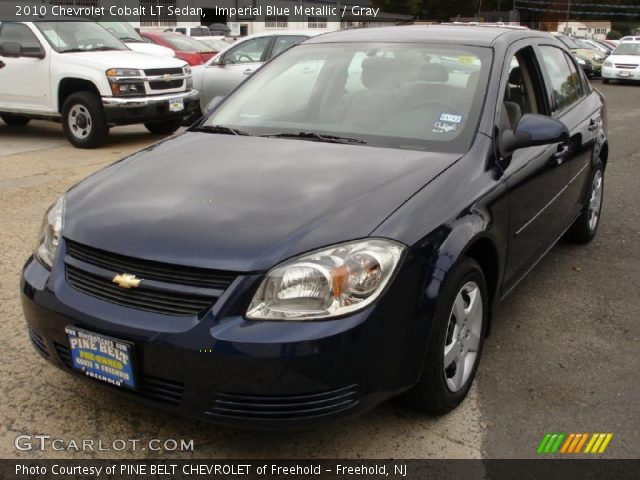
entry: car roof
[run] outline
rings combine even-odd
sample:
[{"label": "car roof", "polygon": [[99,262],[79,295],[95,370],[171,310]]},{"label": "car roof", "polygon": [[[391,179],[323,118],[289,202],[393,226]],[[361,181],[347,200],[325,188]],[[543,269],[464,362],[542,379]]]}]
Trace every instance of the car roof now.
[{"label": "car roof", "polygon": [[358,42],[413,43],[427,42],[431,43],[458,44],[484,46],[490,46],[499,40],[512,41],[522,38],[535,37],[549,38],[547,33],[517,27],[489,25],[422,25],[398,26],[367,28],[344,30],[324,34],[306,41],[306,43]]}]

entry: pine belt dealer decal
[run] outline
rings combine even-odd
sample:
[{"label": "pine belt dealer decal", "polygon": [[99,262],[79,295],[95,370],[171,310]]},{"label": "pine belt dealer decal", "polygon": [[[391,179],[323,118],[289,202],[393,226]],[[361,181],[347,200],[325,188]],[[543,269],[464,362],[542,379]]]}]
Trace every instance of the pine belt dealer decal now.
[{"label": "pine belt dealer decal", "polygon": [[592,454],[603,454],[609,443],[613,437],[613,433],[546,433],[536,450],[538,454],[577,454],[581,453]]}]

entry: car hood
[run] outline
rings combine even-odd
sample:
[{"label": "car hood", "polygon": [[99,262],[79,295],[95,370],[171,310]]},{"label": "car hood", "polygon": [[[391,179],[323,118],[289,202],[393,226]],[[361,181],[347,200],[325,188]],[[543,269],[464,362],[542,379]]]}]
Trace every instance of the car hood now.
[{"label": "car hood", "polygon": [[110,68],[154,69],[161,68],[179,68],[187,64],[185,61],[174,58],[160,57],[130,50],[122,50],[120,51],[104,51],[82,52],[60,54],[69,62],[84,66],[92,67],[106,70]]},{"label": "car hood", "polygon": [[134,42],[126,43],[126,44],[131,50],[142,53],[164,57],[168,57],[172,58],[175,57],[175,53],[172,49],[159,45],[147,43]]},{"label": "car hood", "polygon": [[156,144],[89,177],[68,192],[63,237],[101,249],[130,256],[176,264],[246,272],[262,271],[289,257],[313,249],[348,240],[366,237],[413,194],[459,158],[459,154],[446,154],[295,140],[223,135],[189,132],[172,139]]},{"label": "car hood", "polygon": [[640,65],[640,56],[634,55],[610,55],[606,60],[614,63],[625,64],[629,64]]}]

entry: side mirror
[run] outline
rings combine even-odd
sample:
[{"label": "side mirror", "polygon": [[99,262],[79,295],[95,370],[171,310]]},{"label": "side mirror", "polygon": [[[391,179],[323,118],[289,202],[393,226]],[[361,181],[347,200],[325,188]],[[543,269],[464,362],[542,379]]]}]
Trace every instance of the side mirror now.
[{"label": "side mirror", "polygon": [[560,121],[550,117],[537,114],[526,114],[521,117],[516,126],[514,131],[508,130],[504,131],[501,136],[501,149],[504,155],[508,155],[519,149],[536,146],[565,142],[569,139],[569,132],[566,126]]},{"label": "side mirror", "polygon": [[216,96],[211,100],[207,106],[207,114],[211,112],[223,99],[225,97],[221,96]]},{"label": "side mirror", "polygon": [[3,42],[0,46],[0,55],[7,57],[19,57],[21,53],[22,48],[20,44],[16,42]]}]

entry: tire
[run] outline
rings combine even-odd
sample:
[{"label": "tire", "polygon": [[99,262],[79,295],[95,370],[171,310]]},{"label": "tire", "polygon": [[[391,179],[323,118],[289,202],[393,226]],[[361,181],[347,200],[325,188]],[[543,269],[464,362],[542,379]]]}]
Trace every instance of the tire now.
[{"label": "tire", "polygon": [[602,80],[603,84],[609,84],[610,82],[610,80],[606,78],[603,78]]},{"label": "tire", "polygon": [[[411,406],[426,413],[441,415],[449,412],[457,407],[465,398],[473,382],[481,355],[488,317],[489,301],[484,274],[479,264],[471,258],[463,257],[449,274],[441,292],[435,313],[425,360],[419,382],[404,396]],[[460,371],[457,362],[464,358],[464,368]],[[456,307],[457,302],[462,302],[463,310]],[[463,334],[467,331],[472,332],[471,337]],[[452,360],[445,361],[445,355]],[[460,322],[456,317],[464,317]]]},{"label": "tire", "polygon": [[90,149],[98,147],[104,144],[107,140],[109,129],[103,107],[100,99],[96,94],[89,92],[83,91],[72,94],[65,100],[62,110],[62,121],[64,131],[70,143],[78,148]]},{"label": "tire", "polygon": [[0,117],[8,126],[13,127],[21,127],[26,125],[32,120],[28,117],[18,115],[8,114],[2,114]]},{"label": "tire", "polygon": [[574,243],[585,244],[591,241],[595,237],[600,222],[602,205],[604,194],[604,167],[599,159],[593,170],[589,179],[588,187],[585,192],[585,197],[583,201],[584,208],[580,215],[574,222],[566,234],[566,239]]},{"label": "tire", "polygon": [[150,122],[144,124],[147,129],[150,132],[154,134],[164,134],[168,135],[172,134],[176,131],[181,127],[183,122],[183,118],[178,118],[156,122]]}]

